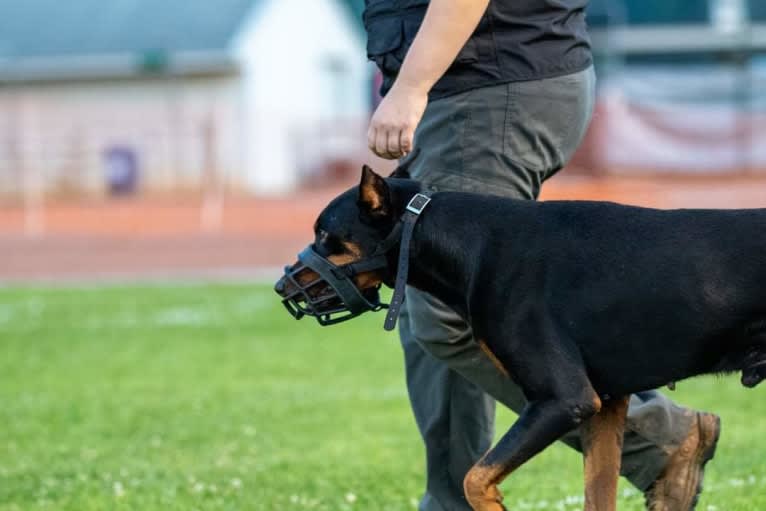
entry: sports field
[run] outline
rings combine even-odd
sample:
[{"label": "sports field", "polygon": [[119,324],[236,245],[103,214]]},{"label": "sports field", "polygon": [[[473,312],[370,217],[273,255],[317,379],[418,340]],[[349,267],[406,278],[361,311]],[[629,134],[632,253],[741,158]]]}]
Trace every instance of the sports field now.
[{"label": "sports field", "polygon": [[[285,313],[267,285],[174,285],[150,287],[38,288],[0,289],[0,510],[280,510],[414,510],[423,484],[423,454],[406,395],[397,337],[382,332],[382,315],[371,315],[326,330],[307,320],[296,322]],[[719,451],[707,474],[707,490],[698,509],[705,511],[766,511],[766,387],[747,391],[734,376],[727,379],[706,378],[678,384],[677,400],[722,414],[724,429]],[[581,460],[576,454],[555,445],[503,484],[509,509],[581,509]],[[620,510],[642,510],[641,495],[622,484]],[[504,410],[499,414],[498,429],[508,428],[514,417]]]}]

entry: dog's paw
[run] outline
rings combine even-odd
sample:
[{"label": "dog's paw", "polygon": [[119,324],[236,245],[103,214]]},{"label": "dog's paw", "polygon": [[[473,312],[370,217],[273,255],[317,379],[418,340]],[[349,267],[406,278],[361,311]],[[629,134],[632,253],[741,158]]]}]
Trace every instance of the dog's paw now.
[{"label": "dog's paw", "polygon": [[506,507],[502,504],[503,498],[502,494],[495,484],[487,486],[466,487],[466,498],[474,511],[508,511]]}]

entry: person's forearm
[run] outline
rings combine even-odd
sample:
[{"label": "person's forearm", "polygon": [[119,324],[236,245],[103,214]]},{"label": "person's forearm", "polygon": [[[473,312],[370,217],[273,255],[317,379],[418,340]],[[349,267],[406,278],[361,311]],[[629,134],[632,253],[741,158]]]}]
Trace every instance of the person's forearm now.
[{"label": "person's forearm", "polygon": [[405,59],[396,82],[396,86],[410,88],[428,92],[445,73],[478,25],[489,4],[489,0],[432,0],[420,29]]},{"label": "person's forearm", "polygon": [[428,104],[428,93],[434,85],[445,73],[478,25],[489,4],[489,0],[431,0],[422,25],[411,46],[393,86],[374,113],[368,131],[368,146],[376,155],[389,159],[401,158],[412,150],[414,143],[414,134]]}]

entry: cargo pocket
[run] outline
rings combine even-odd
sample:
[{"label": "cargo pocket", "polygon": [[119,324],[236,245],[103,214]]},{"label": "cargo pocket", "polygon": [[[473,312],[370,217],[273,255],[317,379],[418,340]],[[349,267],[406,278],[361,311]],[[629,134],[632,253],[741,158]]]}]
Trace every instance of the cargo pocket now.
[{"label": "cargo pocket", "polygon": [[385,75],[394,76],[398,73],[407,50],[404,46],[404,40],[403,21],[397,17],[385,17],[366,20],[365,24],[368,34],[367,53],[368,59],[372,60]]}]

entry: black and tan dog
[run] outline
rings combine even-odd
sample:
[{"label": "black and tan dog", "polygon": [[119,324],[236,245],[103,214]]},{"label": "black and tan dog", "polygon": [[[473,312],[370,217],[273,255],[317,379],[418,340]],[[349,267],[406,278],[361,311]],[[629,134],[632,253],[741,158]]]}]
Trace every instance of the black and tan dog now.
[{"label": "black and tan dog", "polygon": [[[656,210],[599,202],[560,201],[540,203],[466,193],[436,192],[414,227],[410,248],[408,284],[432,294],[451,306],[470,323],[477,339],[487,347],[512,380],[521,387],[529,403],[514,425],[468,474],[464,484],[467,499],[476,511],[504,510],[496,485],[521,465],[569,431],[581,425],[585,452],[586,510],[615,510],[621,445],[628,395],[698,375],[741,371],[743,386],[753,387],[766,377],[766,210]],[[363,261],[392,238],[411,198],[422,190],[418,182],[398,177],[384,179],[365,167],[360,185],[335,198],[318,217],[312,249],[338,267]],[[372,270],[363,265],[348,273],[365,296],[371,297],[380,282],[393,286],[401,243],[386,243],[386,267]],[[323,282],[309,267],[295,276],[281,279],[275,290],[286,297],[307,280]],[[338,306],[326,283],[312,288],[310,297],[331,296],[318,309]]]}]

